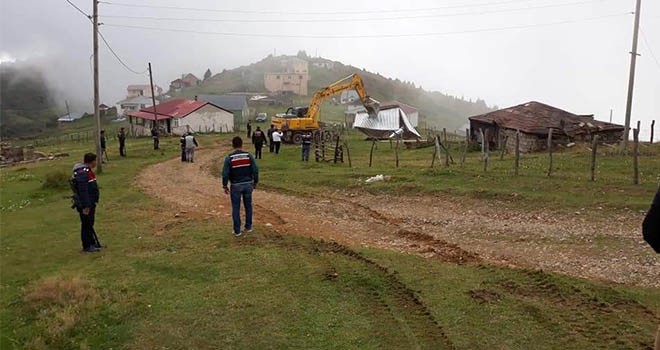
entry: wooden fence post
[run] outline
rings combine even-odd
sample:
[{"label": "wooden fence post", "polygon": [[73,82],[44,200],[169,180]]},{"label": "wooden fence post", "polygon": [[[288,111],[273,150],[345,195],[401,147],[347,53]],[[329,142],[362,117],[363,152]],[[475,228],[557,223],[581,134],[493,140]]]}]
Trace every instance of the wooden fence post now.
[{"label": "wooden fence post", "polygon": [[371,149],[369,157],[369,167],[372,167],[372,163],[374,148],[376,144],[376,141],[374,140],[373,139]]},{"label": "wooden fence post", "polygon": [[633,143],[633,184],[637,185],[639,182],[638,158],[639,152],[639,137],[640,125],[640,121],[637,122],[637,126],[638,127],[633,130],[634,145]]},{"label": "wooden fence post", "polygon": [[505,137],[502,145],[501,148],[500,160],[503,160],[506,149],[508,138],[509,138],[507,134]]},{"label": "wooden fence post", "polygon": [[516,129],[515,146],[515,176],[519,175],[519,171],[520,151],[520,131]]},{"label": "wooden fence post", "polygon": [[651,124],[650,143],[653,144],[654,138],[654,134],[655,120],[652,120]]},{"label": "wooden fence post", "polygon": [[352,164],[348,142],[344,142],[344,145],[346,149],[347,159],[348,157],[349,168],[352,168]]},{"label": "wooden fence post", "polygon": [[396,166],[398,169],[399,165],[399,139],[397,138],[396,142],[395,151],[395,156]]},{"label": "wooden fence post", "polygon": [[338,160],[339,150],[339,146],[340,138],[338,135],[336,138],[336,142],[334,156],[334,163],[336,164]]},{"label": "wooden fence post", "polygon": [[465,141],[465,145],[461,156],[461,166],[463,166],[465,162],[466,158],[466,154],[469,146],[470,137],[469,133],[469,129],[465,129],[466,135]]},{"label": "wooden fence post", "polygon": [[482,142],[482,151],[483,171],[487,172],[488,165],[489,151],[489,142],[487,138],[488,136],[488,130],[486,130],[480,129],[481,136]]},{"label": "wooden fence post", "polygon": [[553,130],[554,129],[550,128],[548,130],[547,145],[549,157],[549,165],[548,169],[547,176],[550,177],[552,173],[553,164],[552,143],[552,136]]},{"label": "wooden fence post", "polygon": [[598,140],[598,136],[597,134],[592,136],[592,145],[591,160],[590,169],[591,181],[595,181],[595,172],[596,162],[597,152]]}]

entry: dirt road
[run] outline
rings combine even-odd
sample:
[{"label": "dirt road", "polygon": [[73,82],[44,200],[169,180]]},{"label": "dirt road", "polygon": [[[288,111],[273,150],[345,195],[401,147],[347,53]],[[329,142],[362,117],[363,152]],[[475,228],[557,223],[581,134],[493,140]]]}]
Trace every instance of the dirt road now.
[{"label": "dirt road", "polygon": [[[329,194],[320,199],[259,190],[254,191],[256,229],[268,229],[284,234],[292,234],[331,240],[351,246],[367,246],[390,249],[455,263],[486,262],[509,266],[544,269],[579,277],[643,286],[660,287],[660,258],[652,254],[641,238],[639,231],[640,213],[625,213],[611,220],[593,219],[586,213],[577,212],[574,216],[552,216],[543,212],[522,212],[504,207],[501,203],[433,196],[399,197],[347,194]],[[191,219],[214,219],[225,224],[231,224],[229,198],[223,194],[219,180],[210,173],[210,166],[219,159],[226,150],[216,148],[200,150],[196,154],[196,164],[187,164],[175,159],[147,167],[137,179],[140,188],[173,206],[173,212],[162,224]],[[302,216],[309,218],[304,223],[299,220]]]}]

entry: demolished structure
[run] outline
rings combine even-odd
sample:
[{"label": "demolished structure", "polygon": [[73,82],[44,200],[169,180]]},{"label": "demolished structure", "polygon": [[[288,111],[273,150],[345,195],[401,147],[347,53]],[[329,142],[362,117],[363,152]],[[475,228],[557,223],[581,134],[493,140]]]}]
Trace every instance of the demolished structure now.
[{"label": "demolished structure", "polygon": [[355,116],[353,127],[361,131],[371,139],[388,139],[395,133],[401,129],[401,133],[396,133],[403,139],[420,139],[421,135],[419,133],[411,123],[408,117],[402,108],[397,105],[391,105],[389,106],[382,106],[376,117],[371,117],[367,112],[358,112]]}]

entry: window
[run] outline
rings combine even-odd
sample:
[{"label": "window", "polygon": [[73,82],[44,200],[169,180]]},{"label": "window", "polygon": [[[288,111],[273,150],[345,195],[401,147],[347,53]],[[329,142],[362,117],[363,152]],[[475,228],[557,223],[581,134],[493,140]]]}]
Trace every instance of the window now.
[{"label": "window", "polygon": [[303,75],[299,75],[299,79],[302,80],[303,79]]},{"label": "window", "polygon": [[276,78],[277,79],[279,80],[280,79],[280,75],[277,75]]}]

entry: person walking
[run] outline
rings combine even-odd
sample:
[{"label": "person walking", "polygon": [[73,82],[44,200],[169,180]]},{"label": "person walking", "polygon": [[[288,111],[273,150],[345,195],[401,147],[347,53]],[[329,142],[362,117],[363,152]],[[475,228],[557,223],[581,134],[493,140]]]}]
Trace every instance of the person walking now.
[{"label": "person walking", "polygon": [[[656,253],[660,254],[660,188],[658,188],[651,206],[642,224],[643,237],[646,242],[654,249]],[[660,327],[659,325],[656,335],[654,350],[660,350]]]},{"label": "person walking", "polygon": [[273,153],[274,151],[274,145],[272,135],[275,130],[276,130],[273,124],[271,124],[269,129],[267,130],[267,134],[269,142],[269,153]]},{"label": "person walking", "polygon": [[88,253],[100,251],[101,246],[94,228],[96,208],[98,201],[99,203],[100,194],[95,175],[92,169],[96,166],[97,156],[93,153],[88,153],[84,155],[83,163],[76,164],[73,168],[72,182],[74,190],[74,208],[78,211],[81,224],[81,239],[83,251]]},{"label": "person walking", "polygon": [[262,148],[267,142],[266,137],[263,131],[262,132],[259,126],[258,126],[252,135],[252,142],[254,145],[255,149],[255,153],[254,157],[257,159],[262,159]]},{"label": "person walking", "polygon": [[182,162],[186,162],[186,138],[187,134],[185,133],[181,135],[180,140],[181,156],[181,160]]},{"label": "person walking", "polygon": [[[255,160],[250,154],[242,149],[243,145],[242,139],[237,135],[232,141],[233,151],[225,158],[222,173],[222,182],[224,193],[230,196],[232,208],[233,232],[236,237],[241,236],[243,232],[252,232],[253,225],[252,220],[252,193],[259,181],[259,170]],[[244,231],[241,231],[241,224],[240,211],[241,199],[245,208],[245,222]],[[227,186],[231,183],[231,187]]]},{"label": "person walking", "polygon": [[252,126],[250,121],[248,120],[246,127],[247,131],[247,138],[250,139],[252,135]]},{"label": "person walking", "polygon": [[126,135],[125,128],[121,126],[120,130],[117,135],[117,138],[119,142],[119,148],[120,156],[122,157],[126,157],[126,148],[125,150],[126,144],[125,146],[126,139]]},{"label": "person walking", "polygon": [[185,153],[186,161],[190,163],[194,163],[194,154],[195,148],[199,146],[198,143],[194,137],[192,132],[190,132],[186,135],[185,140]]},{"label": "person walking", "polygon": [[102,163],[106,163],[106,161],[109,161],[106,150],[106,143],[105,130],[101,130],[100,133],[101,156],[101,159]]},{"label": "person walking", "polygon": [[153,144],[154,150],[158,150],[159,148],[159,131],[156,125],[155,124],[151,130],[151,135],[153,140]]},{"label": "person walking", "polygon": [[309,157],[312,143],[313,137],[311,132],[306,132],[302,134],[302,161],[305,162],[309,162]]},{"label": "person walking", "polygon": [[272,142],[274,145],[274,151],[277,155],[279,152],[281,145],[283,134],[279,129],[275,129],[272,134]]}]

